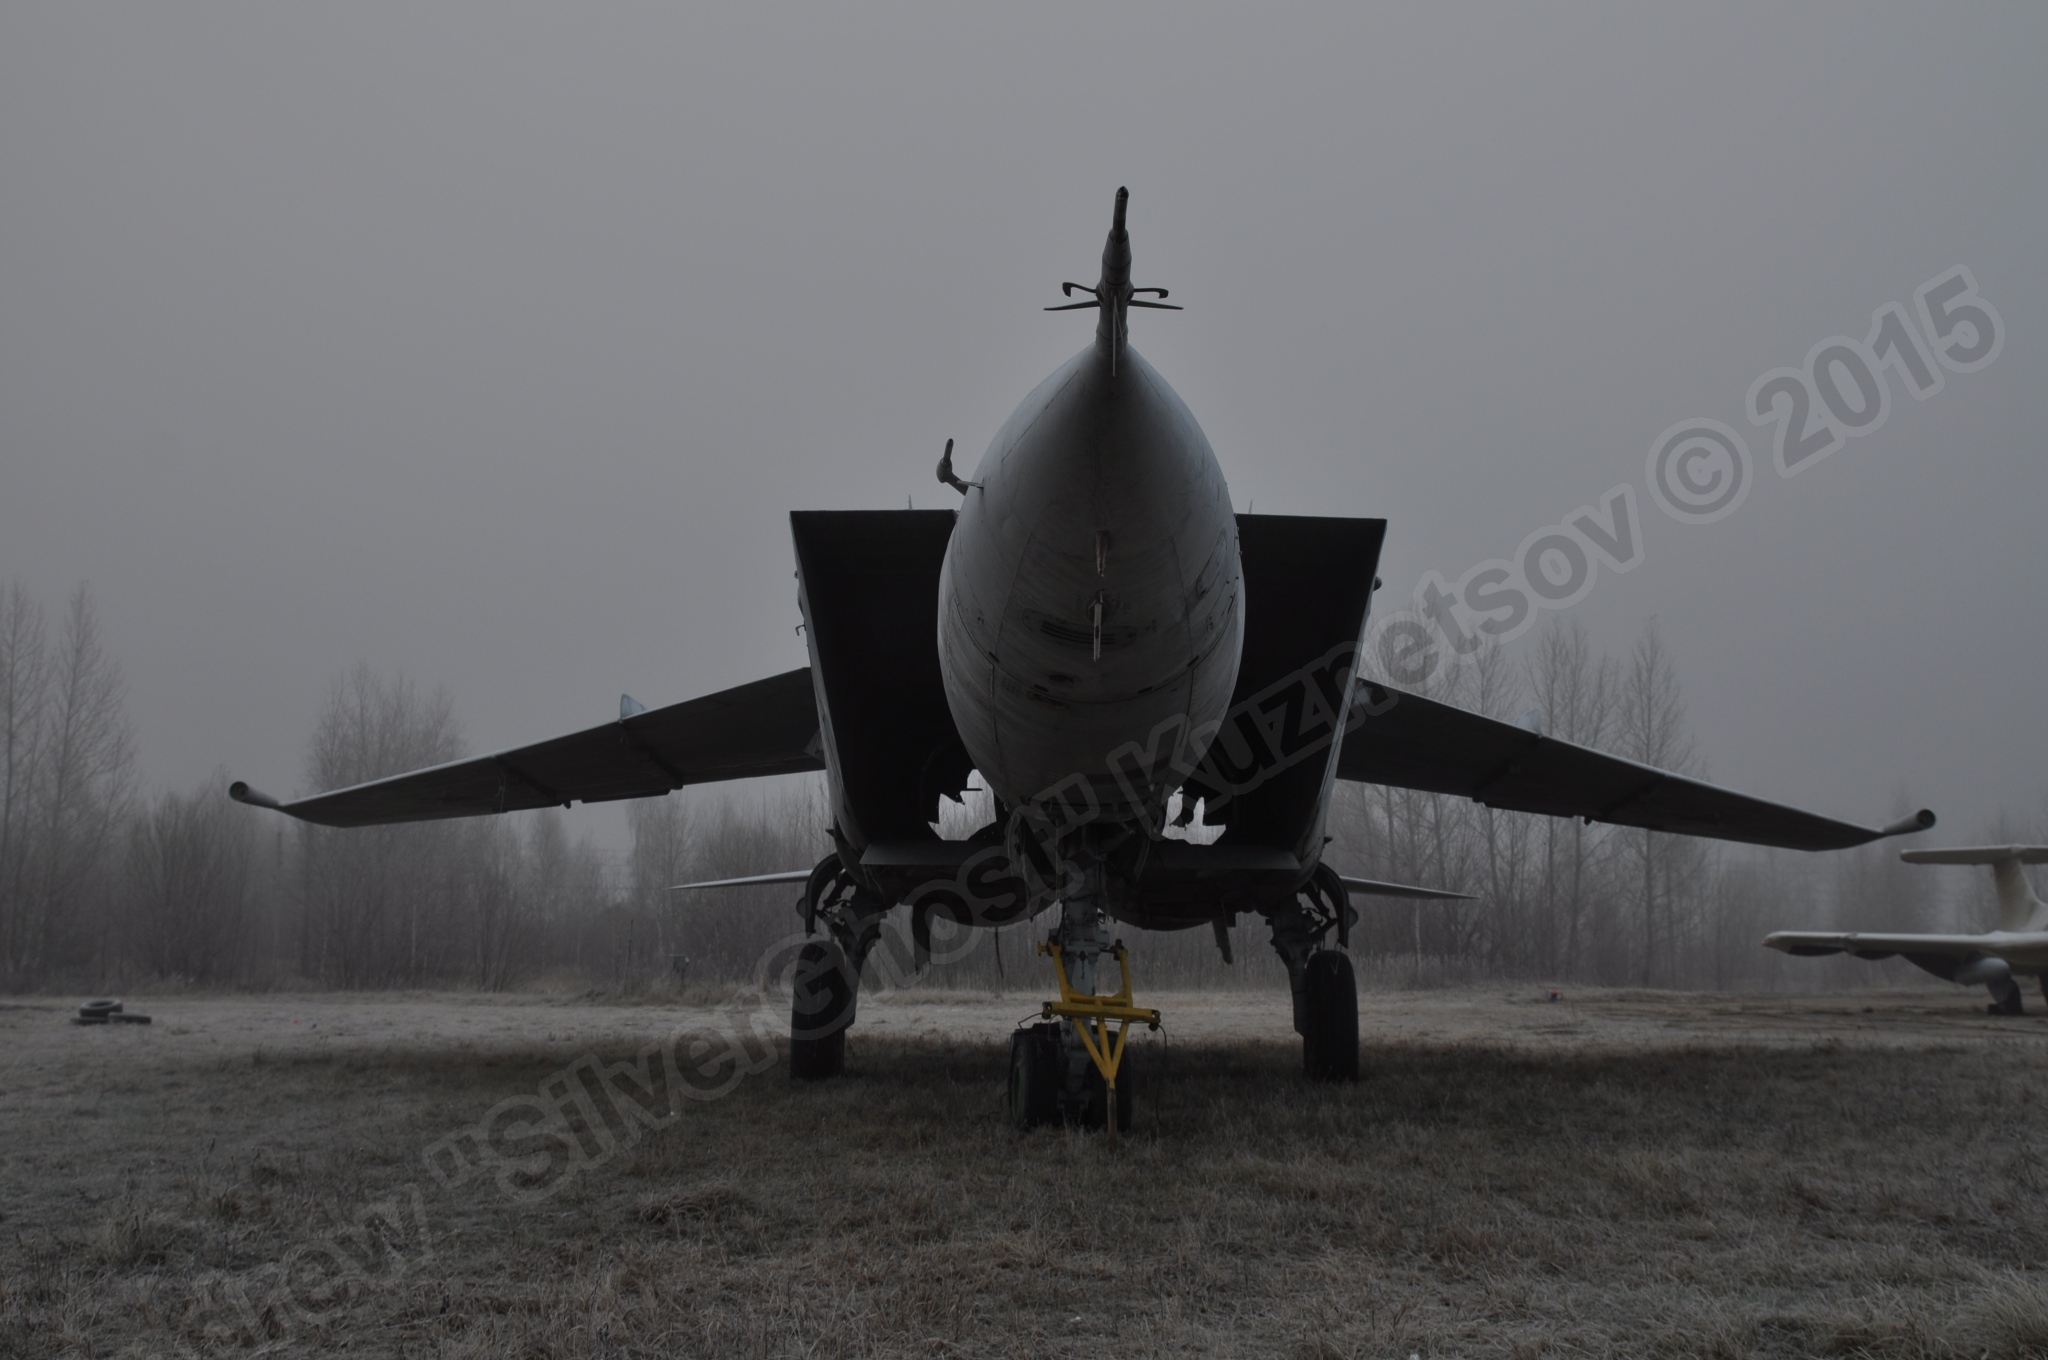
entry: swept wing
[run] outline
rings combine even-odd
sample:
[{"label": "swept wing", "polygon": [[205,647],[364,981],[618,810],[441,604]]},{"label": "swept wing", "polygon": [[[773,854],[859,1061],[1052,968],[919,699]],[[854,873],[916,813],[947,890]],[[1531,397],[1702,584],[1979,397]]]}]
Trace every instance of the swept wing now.
[{"label": "swept wing", "polygon": [[1354,723],[1344,739],[1337,774],[1342,779],[1463,796],[1489,807],[1596,821],[1710,838],[1809,851],[1839,849],[1932,827],[1936,817],[1927,809],[1880,829],[1843,822],[1727,790],[1689,777],[1611,755],[1377,683],[1362,682],[1353,712]]},{"label": "swept wing", "polygon": [[228,792],[239,801],[274,808],[306,821],[340,827],[429,820],[659,795],[690,784],[824,769],[817,738],[818,723],[810,669],[802,668],[666,707],[629,713],[618,721],[531,745],[457,761],[283,803],[237,781]]},{"label": "swept wing", "polygon": [[1867,959],[1883,959],[1894,955],[1966,958],[1989,956],[2032,960],[2048,954],[2048,932],[1999,932],[1973,935],[1842,932],[1780,931],[1766,937],[1764,945],[1799,957],[1844,953]]}]

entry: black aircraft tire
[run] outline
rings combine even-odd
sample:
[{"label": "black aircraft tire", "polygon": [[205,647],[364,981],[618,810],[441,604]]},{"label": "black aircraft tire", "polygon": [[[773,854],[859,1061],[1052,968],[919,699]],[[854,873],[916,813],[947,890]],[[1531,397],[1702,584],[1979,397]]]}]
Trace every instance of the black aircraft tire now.
[{"label": "black aircraft tire", "polygon": [[1305,1075],[1312,1081],[1339,1082],[1356,1080],[1359,1072],[1359,1034],[1355,974],[1348,954],[1326,950],[1310,956],[1306,974],[1306,1031],[1303,1042]]},{"label": "black aircraft tire", "polygon": [[[1084,1102],[1080,1114],[1081,1127],[1098,1131],[1106,1129],[1107,1083],[1091,1061],[1084,1077]],[[1132,1054],[1127,1049],[1120,1063],[1116,1090],[1117,1128],[1120,1133],[1132,1128],[1136,1074]]]},{"label": "black aircraft tire", "polygon": [[1057,1025],[1040,1024],[1017,1029],[1012,1035],[1006,1112],[1011,1123],[1020,1132],[1057,1124],[1060,1120],[1058,1096],[1061,1079],[1060,1045]]},{"label": "black aircraft tire", "polygon": [[839,1075],[844,1067],[846,1030],[851,1025],[856,997],[857,980],[851,977],[844,956],[836,944],[813,940],[805,944],[799,954],[793,989],[789,1069],[792,1080],[821,1080]]},{"label": "black aircraft tire", "polygon": [[1990,1008],[1992,1014],[2013,1015],[2024,1014],[2023,993],[2018,983],[2009,981]]}]

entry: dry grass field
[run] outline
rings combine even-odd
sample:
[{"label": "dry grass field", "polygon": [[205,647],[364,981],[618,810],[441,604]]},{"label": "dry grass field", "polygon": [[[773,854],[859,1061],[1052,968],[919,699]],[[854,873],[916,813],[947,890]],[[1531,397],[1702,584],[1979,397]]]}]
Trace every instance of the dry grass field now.
[{"label": "dry grass field", "polygon": [[[1549,1004],[1534,987],[1363,996],[1366,1080],[1340,1090],[1305,1085],[1281,996],[1145,996],[1167,1012],[1169,1040],[1140,1044],[1138,1125],[1113,1155],[1096,1135],[1010,1132],[999,1115],[1006,1033],[1031,1000],[907,994],[864,1002],[845,1081],[798,1088],[780,1070],[703,1072],[649,1123],[568,1099],[576,1080],[718,1025],[734,1004],[622,1004],[527,996],[303,996],[131,999],[154,1026],[75,1028],[54,1000],[0,1005],[0,1353],[24,1356],[349,1355],[384,1356],[1704,1355],[1989,1356],[2048,1354],[2048,1018],[1987,1018],[1976,993],[1932,987],[1800,998],[1586,992]],[[548,1187],[450,1150],[501,1101],[546,1093],[579,1115],[554,1136],[582,1158]],[[699,1038],[676,1048],[683,1069],[750,1060]]]}]

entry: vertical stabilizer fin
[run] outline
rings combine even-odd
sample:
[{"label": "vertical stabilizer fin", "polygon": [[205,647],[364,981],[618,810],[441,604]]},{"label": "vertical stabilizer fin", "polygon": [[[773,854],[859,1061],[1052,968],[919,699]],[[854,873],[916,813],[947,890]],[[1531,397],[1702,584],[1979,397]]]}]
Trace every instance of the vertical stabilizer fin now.
[{"label": "vertical stabilizer fin", "polygon": [[2014,847],[2015,854],[1999,860],[1992,866],[1997,893],[2001,929],[2009,931],[2028,931],[2048,928],[2048,907],[2035,895],[2022,867],[2021,847]]},{"label": "vertical stabilizer fin", "polygon": [[1900,854],[1904,863],[1991,866],[1997,891],[2000,930],[2013,932],[2048,930],[2048,907],[2034,892],[2022,866],[2029,864],[2048,864],[2048,846],[2009,845],[2003,846],[1908,850]]}]

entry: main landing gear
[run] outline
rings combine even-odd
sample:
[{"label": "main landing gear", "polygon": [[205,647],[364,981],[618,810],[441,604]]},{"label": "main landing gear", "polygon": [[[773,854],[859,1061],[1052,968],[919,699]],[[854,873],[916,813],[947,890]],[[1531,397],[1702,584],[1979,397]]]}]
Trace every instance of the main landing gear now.
[{"label": "main landing gear", "polygon": [[793,989],[789,1070],[793,1080],[818,1080],[836,1076],[843,1070],[846,1031],[854,1022],[861,971],[879,936],[888,904],[853,880],[834,853],[815,866],[803,905],[807,930],[822,922],[830,939],[807,941],[799,952]]},{"label": "main landing gear", "polygon": [[[1272,944],[1288,971],[1293,1000],[1294,1026],[1303,1039],[1304,1074],[1312,1081],[1355,1081],[1359,1073],[1359,1034],[1355,973],[1348,952],[1350,926],[1355,915],[1342,884],[1333,870],[1322,864],[1298,896],[1271,914]],[[1326,947],[1333,933],[1339,949]]]}]

